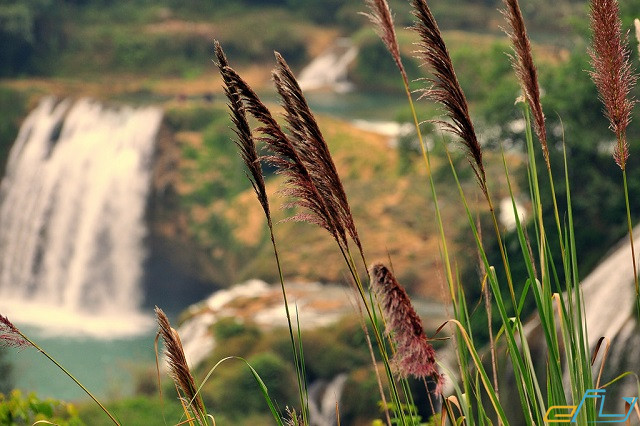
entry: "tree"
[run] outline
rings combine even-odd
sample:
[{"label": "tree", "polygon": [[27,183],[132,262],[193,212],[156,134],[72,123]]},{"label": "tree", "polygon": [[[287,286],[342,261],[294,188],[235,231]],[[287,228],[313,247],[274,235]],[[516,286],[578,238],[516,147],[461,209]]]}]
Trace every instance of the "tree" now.
[{"label": "tree", "polygon": [[61,18],[64,14],[64,4],[55,4],[50,0],[0,0],[0,76],[9,76],[40,73],[46,72],[50,62],[48,58],[55,58],[58,53],[63,35]]}]

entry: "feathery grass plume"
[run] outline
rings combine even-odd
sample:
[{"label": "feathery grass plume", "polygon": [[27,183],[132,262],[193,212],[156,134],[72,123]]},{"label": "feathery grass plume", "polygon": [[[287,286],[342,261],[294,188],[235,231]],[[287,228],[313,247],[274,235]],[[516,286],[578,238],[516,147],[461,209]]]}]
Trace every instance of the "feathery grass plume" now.
[{"label": "feathery grass plume", "polygon": [[247,176],[264,211],[267,221],[271,227],[271,218],[270,209],[266,192],[265,182],[250,125],[249,125],[240,95],[237,89],[232,83],[227,70],[229,64],[220,44],[216,39],[214,45],[218,68],[225,84],[225,94],[229,101],[228,105],[235,128],[233,129],[238,139],[233,141],[238,147],[242,158],[249,172]]},{"label": "feathery grass plume", "polygon": [[408,86],[408,78],[405,69],[401,60],[400,52],[393,21],[393,17],[387,0],[365,0],[370,12],[361,14],[366,15],[376,28],[377,33],[391,54],[401,74],[404,81]]},{"label": "feathery grass plume", "polygon": [[396,343],[396,353],[393,360],[394,366],[400,376],[407,377],[411,375],[417,378],[424,378],[429,377],[437,382],[437,394],[442,392],[443,376],[438,373],[435,358],[435,351],[426,337],[421,320],[415,311],[408,295],[401,285],[397,281],[390,270],[382,264],[376,264],[370,268],[371,280],[371,285],[379,300],[383,314],[387,323],[386,332],[391,335]]},{"label": "feathery grass plume", "polygon": [[117,426],[121,426],[118,421],[94,395],[63,366],[36,343],[23,334],[8,318],[0,314],[0,347],[14,347],[19,348],[32,347],[36,349],[79,386],[100,408],[111,420]]},{"label": "feathery grass plume", "polygon": [[176,385],[183,393],[187,403],[192,407],[195,415],[202,424],[207,424],[205,408],[200,397],[196,394],[197,390],[194,379],[189,369],[179,335],[176,330],[171,327],[169,320],[165,313],[160,308],[156,306],[155,311],[159,328],[158,332],[164,341],[166,355],[171,377]]},{"label": "feathery grass plume", "polygon": [[513,46],[514,55],[510,55],[513,67],[520,84],[525,97],[534,117],[534,126],[536,134],[541,144],[545,161],[548,169],[550,167],[549,154],[548,150],[545,119],[540,99],[540,91],[537,74],[537,70],[534,64],[531,51],[531,45],[518,1],[519,0],[503,0],[506,9],[502,10],[502,13],[508,22],[511,30],[505,30]]},{"label": "feathery grass plume", "polygon": [[[281,265],[273,228],[268,198],[266,192],[264,178],[251,128],[248,122],[241,95],[230,77],[228,62],[218,41],[216,39],[215,44],[216,55],[218,59],[218,66],[225,84],[225,93],[229,101],[229,107],[231,111],[232,120],[236,127],[235,131],[238,138],[235,142],[239,149],[242,158],[250,172],[251,176],[247,174],[265,214],[278,270],[291,342],[299,388],[302,417],[301,424],[305,424],[308,416],[306,389],[306,381],[304,377],[304,367],[301,363],[302,355],[295,340]],[[298,418],[294,409],[293,414]]]},{"label": "feathery grass plume", "polygon": [[623,43],[622,36],[622,25],[619,15],[619,8],[616,0],[592,0],[590,4],[592,37],[592,46],[589,50],[593,69],[590,74],[599,92],[601,100],[605,107],[606,115],[609,120],[611,129],[616,135],[617,143],[614,153],[614,158],[619,167],[624,171],[629,153],[628,144],[626,137],[626,129],[631,119],[631,112],[636,100],[629,98],[629,93],[638,78],[633,72],[630,60],[630,52]]},{"label": "feathery grass plume", "polygon": [[418,54],[429,67],[434,77],[426,79],[433,85],[429,88],[423,90],[422,97],[426,97],[442,105],[445,111],[452,122],[438,121],[434,122],[441,124],[445,130],[461,138],[467,150],[468,160],[477,178],[483,193],[487,194],[487,185],[485,171],[482,159],[482,151],[469,114],[467,101],[454,70],[450,56],[437,24],[425,0],[413,0],[414,14],[418,20],[414,26],[420,37]]},{"label": "feathery grass plume", "polygon": [[305,423],[303,421],[302,417],[297,414],[296,410],[289,407],[286,407],[286,418],[284,424],[287,426],[305,426]]},{"label": "feathery grass plume", "polygon": [[638,79],[632,68],[629,49],[623,44],[622,35],[622,25],[619,15],[619,8],[617,0],[591,0],[590,7],[591,17],[590,22],[593,35],[592,46],[589,51],[593,69],[590,74],[599,91],[600,97],[605,107],[606,115],[609,120],[611,130],[615,133],[617,141],[614,153],[614,160],[622,170],[628,230],[633,265],[636,296],[636,308],[639,319],[640,317],[640,281],[638,277],[630,207],[626,171],[626,164],[629,154],[629,148],[626,136],[626,129],[631,119],[631,113],[636,101],[628,95]]},{"label": "feathery grass plume", "polygon": [[638,51],[640,55],[640,19],[636,18],[635,20],[634,18],[634,24],[636,40],[638,43]]},{"label": "feathery grass plume", "polygon": [[283,131],[268,109],[249,85],[230,67],[224,67],[223,70],[230,83],[243,98],[245,111],[258,120],[262,125],[255,130],[263,135],[257,138],[266,143],[273,155],[265,157],[268,161],[276,167],[278,173],[282,174],[287,178],[283,194],[290,196],[295,199],[289,206],[294,205],[306,209],[308,213],[298,213],[291,219],[313,223],[326,229],[340,243],[344,240],[345,230],[337,220],[337,211],[326,205],[324,200],[288,136]]},{"label": "feathery grass plume", "polygon": [[[277,89],[282,99],[287,127],[291,134],[291,142],[324,200],[325,204],[335,216],[338,231],[346,231],[362,253],[362,246],[355,225],[344,189],[326,142],[310,109],[299,85],[283,57],[276,52],[277,66],[272,75]],[[346,235],[340,235],[342,242],[346,246]]]},{"label": "feathery grass plume", "polygon": [[0,346],[7,347],[24,348],[32,345],[22,334],[18,328],[6,317],[0,314]]}]

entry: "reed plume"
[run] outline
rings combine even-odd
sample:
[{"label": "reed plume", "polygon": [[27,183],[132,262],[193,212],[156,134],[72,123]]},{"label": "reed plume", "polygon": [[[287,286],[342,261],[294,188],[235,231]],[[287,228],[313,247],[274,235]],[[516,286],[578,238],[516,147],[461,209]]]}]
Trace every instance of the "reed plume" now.
[{"label": "reed plume", "polygon": [[635,20],[634,18],[634,24],[636,40],[638,43],[638,52],[640,55],[640,19],[636,18]]},{"label": "reed plume", "polygon": [[7,347],[22,348],[27,347],[32,345],[30,341],[26,339],[22,333],[6,316],[0,315],[0,346]]},{"label": "reed plume", "polygon": [[277,168],[277,173],[283,174],[286,178],[284,194],[292,197],[294,201],[286,206],[296,206],[304,208],[308,211],[294,215],[291,220],[306,221],[323,227],[339,242],[345,241],[346,232],[337,219],[337,212],[334,206],[327,206],[324,200],[288,136],[284,132],[271,113],[248,84],[230,67],[224,67],[223,70],[230,83],[242,98],[245,111],[262,124],[255,131],[261,134],[257,139],[264,142],[273,154],[264,158]]},{"label": "reed plume", "polygon": [[225,84],[224,91],[229,101],[228,105],[231,115],[231,119],[235,126],[234,131],[237,137],[234,141],[240,152],[241,157],[245,164],[249,172],[247,176],[263,209],[269,225],[272,224],[269,204],[266,192],[265,182],[250,125],[249,124],[239,91],[234,85],[229,73],[229,64],[220,44],[216,39],[214,45],[218,68]]},{"label": "reed plume", "polygon": [[[362,247],[349,206],[346,194],[326,142],[310,109],[299,85],[283,57],[276,52],[277,67],[272,74],[278,92],[282,100],[288,129],[291,135],[290,139],[300,159],[304,165],[329,210],[336,222],[336,229],[340,232],[347,232],[362,253]],[[347,243],[345,234],[338,234],[346,248]]]},{"label": "reed plume", "polygon": [[[215,46],[219,69],[225,84],[225,92],[228,99],[233,122],[236,127],[235,131],[238,138],[235,142],[239,149],[242,158],[252,176],[247,175],[252,185],[265,214],[278,270],[293,353],[299,390],[303,424],[307,424],[308,406],[306,392],[306,380],[304,376],[304,367],[301,363],[302,357],[295,340],[283,274],[273,228],[266,188],[261,166],[251,128],[248,122],[242,96],[234,81],[240,78],[232,72],[219,42],[215,41]],[[263,105],[260,106],[264,116],[269,115]],[[278,127],[278,136],[286,138]],[[266,120],[273,126],[277,124],[271,120]],[[294,418],[298,420],[297,413],[293,410]],[[252,95],[258,103],[257,96]]]},{"label": "reed plume", "polygon": [[592,46],[589,52],[593,69],[590,74],[598,90],[610,123],[610,128],[616,136],[616,144],[614,152],[614,159],[616,163],[622,170],[628,231],[633,265],[636,296],[636,309],[640,320],[640,284],[637,267],[626,170],[626,164],[629,154],[629,148],[626,136],[626,129],[631,120],[631,113],[636,101],[628,95],[637,81],[637,76],[632,69],[629,50],[622,42],[622,25],[619,15],[619,7],[616,0],[591,0],[590,4],[592,37]]},{"label": "reed plume", "polygon": [[548,169],[550,168],[550,164],[546,131],[545,118],[540,99],[540,91],[537,74],[537,70],[533,61],[531,50],[531,45],[518,1],[519,0],[502,0],[506,8],[502,12],[509,25],[509,30],[505,30],[512,44],[514,54],[510,55],[512,64],[527,102],[532,112],[534,120],[534,128],[537,136],[541,144],[545,161]]},{"label": "reed plume", "polygon": [[626,129],[631,119],[631,112],[636,101],[628,96],[637,79],[632,69],[629,49],[623,44],[622,35],[622,25],[619,15],[619,8],[616,0],[592,0],[590,4],[590,21],[592,32],[592,46],[589,51],[593,69],[590,74],[599,92],[600,98],[604,105],[607,117],[610,123],[610,127],[616,136],[617,142],[614,153],[614,158],[619,167],[624,171],[629,153],[628,143],[626,139]]},{"label": "reed plume", "polygon": [[415,311],[405,290],[397,281],[390,270],[382,264],[376,264],[370,269],[371,281],[371,287],[376,294],[386,321],[386,331],[396,343],[396,352],[392,361],[397,373],[404,378],[411,376],[418,378],[430,378],[437,382],[437,392],[441,393],[444,378],[438,372],[435,357],[435,351],[426,337],[421,320]]},{"label": "reed plume", "polygon": [[468,160],[478,180],[480,186],[486,197],[488,193],[485,171],[482,158],[482,150],[469,114],[467,100],[456,76],[450,56],[437,24],[425,0],[413,0],[414,14],[418,20],[414,27],[421,39],[418,45],[421,49],[417,52],[432,72],[433,77],[427,79],[431,84],[430,88],[423,90],[423,96],[442,105],[451,122],[437,121],[445,130],[459,137],[466,147]]},{"label": "reed plume", "polygon": [[408,78],[405,69],[401,60],[400,52],[394,25],[393,18],[388,2],[385,0],[366,0],[370,13],[362,13],[367,16],[374,26],[379,36],[389,51],[400,72],[405,83],[408,87]]},{"label": "reed plume", "polygon": [[177,387],[183,394],[189,407],[192,408],[197,419],[203,424],[207,424],[207,418],[205,409],[201,399],[197,393],[197,388],[193,377],[188,366],[180,338],[176,330],[171,327],[169,320],[165,313],[160,308],[156,307],[155,311],[159,328],[158,332],[165,344],[165,353],[169,367],[170,375]]}]

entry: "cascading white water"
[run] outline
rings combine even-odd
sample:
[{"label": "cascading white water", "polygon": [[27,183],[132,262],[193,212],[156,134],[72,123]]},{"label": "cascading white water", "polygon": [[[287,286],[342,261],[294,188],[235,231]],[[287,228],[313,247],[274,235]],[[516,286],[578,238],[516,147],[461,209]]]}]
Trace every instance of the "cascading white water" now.
[{"label": "cascading white water", "polygon": [[58,103],[54,98],[45,98],[25,120],[9,156],[6,173],[0,188],[0,310],[16,321],[95,333],[108,324],[109,333],[132,333],[147,321],[137,313],[141,299],[139,284],[144,256],[142,241],[145,235],[144,215],[151,174],[151,165],[156,137],[162,118],[162,111],[157,108],[108,108],[95,101],[83,99],[74,103],[68,99]]},{"label": "cascading white water", "polygon": [[341,38],[337,40],[336,44],[317,57],[303,69],[298,77],[299,84],[303,90],[329,89],[339,93],[343,93],[352,90],[353,86],[347,79],[348,70],[350,65],[356,58],[358,54],[358,48],[347,38]]},{"label": "cascading white water", "polygon": [[347,373],[341,373],[328,382],[321,380],[312,383],[309,389],[309,404],[310,424],[313,426],[335,426],[338,422],[336,416],[336,404],[339,405],[344,387],[348,377]]}]

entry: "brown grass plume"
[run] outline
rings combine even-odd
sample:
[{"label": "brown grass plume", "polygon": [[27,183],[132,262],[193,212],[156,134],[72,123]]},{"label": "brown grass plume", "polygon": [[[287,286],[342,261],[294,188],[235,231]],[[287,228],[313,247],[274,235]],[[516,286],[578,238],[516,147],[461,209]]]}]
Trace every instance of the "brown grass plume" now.
[{"label": "brown grass plume", "polygon": [[392,361],[399,375],[403,377],[413,376],[417,378],[431,378],[436,382],[438,392],[442,390],[443,378],[438,372],[435,357],[435,351],[426,337],[421,320],[415,311],[405,290],[397,281],[390,270],[382,264],[375,264],[370,271],[372,289],[376,294],[386,321],[387,331],[396,343],[396,352]]},{"label": "brown grass plume", "polygon": [[156,307],[155,311],[159,328],[158,332],[165,344],[165,354],[169,368],[170,375],[177,387],[182,393],[186,403],[190,405],[197,419],[203,424],[207,424],[205,408],[200,397],[196,394],[197,390],[194,379],[189,369],[179,335],[176,330],[171,327],[169,320],[165,313],[160,308]]},{"label": "brown grass plume", "polygon": [[33,345],[26,339],[24,337],[20,331],[6,316],[0,315],[0,346],[8,347],[23,348]]},{"label": "brown grass plume", "polygon": [[514,54],[510,56],[515,73],[520,83],[523,93],[532,112],[535,132],[541,144],[543,155],[548,169],[550,165],[545,120],[540,98],[541,98],[536,66],[533,61],[530,42],[518,0],[503,0],[505,8],[502,12],[506,19],[509,25],[509,29],[505,30],[512,44]]},{"label": "brown grass plume", "polygon": [[238,146],[242,160],[243,160],[249,172],[247,176],[265,213],[268,222],[271,226],[271,218],[270,209],[267,196],[264,178],[256,146],[243,104],[241,96],[230,75],[230,71],[229,64],[219,42],[216,40],[214,44],[217,61],[217,65],[225,85],[225,94],[229,101],[228,105],[235,128],[234,131],[237,138],[234,142]]},{"label": "brown grass plume", "polygon": [[379,36],[391,54],[401,74],[404,81],[408,87],[408,78],[405,69],[401,60],[400,52],[394,25],[393,18],[388,2],[385,0],[365,0],[369,9],[369,13],[363,13],[374,25]]},{"label": "brown grass plume", "polygon": [[316,120],[308,105],[300,87],[283,57],[276,52],[277,66],[273,73],[275,84],[282,101],[285,112],[285,117],[291,141],[300,159],[304,165],[329,211],[336,222],[336,227],[343,244],[347,245],[345,231],[362,251],[361,244],[342,183],[340,179],[327,144],[320,130]]},{"label": "brown grass plume", "polygon": [[413,0],[414,14],[418,20],[414,27],[420,37],[418,54],[428,67],[433,76],[426,80],[431,83],[431,87],[424,90],[422,96],[432,100],[442,105],[447,115],[451,121],[437,121],[445,130],[459,137],[465,145],[469,162],[477,178],[483,192],[487,195],[487,187],[485,171],[482,158],[482,151],[469,113],[467,100],[457,78],[449,53],[437,24],[425,0]]},{"label": "brown grass plume", "polygon": [[294,201],[286,206],[297,206],[307,210],[292,216],[292,220],[306,221],[323,227],[340,243],[346,240],[346,231],[338,220],[337,207],[332,204],[327,205],[317,186],[292,141],[284,132],[269,110],[250,86],[231,68],[227,66],[224,69],[225,76],[233,90],[240,95],[245,112],[257,120],[261,125],[254,131],[260,135],[257,139],[265,143],[272,155],[268,155],[265,159],[275,166],[278,173],[286,177],[283,193],[288,196],[292,197]]},{"label": "brown grass plume", "polygon": [[592,33],[592,46],[589,52],[593,69],[590,74],[599,92],[600,97],[604,105],[611,130],[615,133],[617,141],[614,153],[614,159],[621,169],[625,169],[627,159],[629,155],[628,143],[626,139],[626,129],[631,119],[631,114],[635,101],[629,97],[629,93],[636,82],[637,78],[631,67],[629,49],[623,44],[622,29],[617,0],[592,0],[590,4],[590,21]]}]

